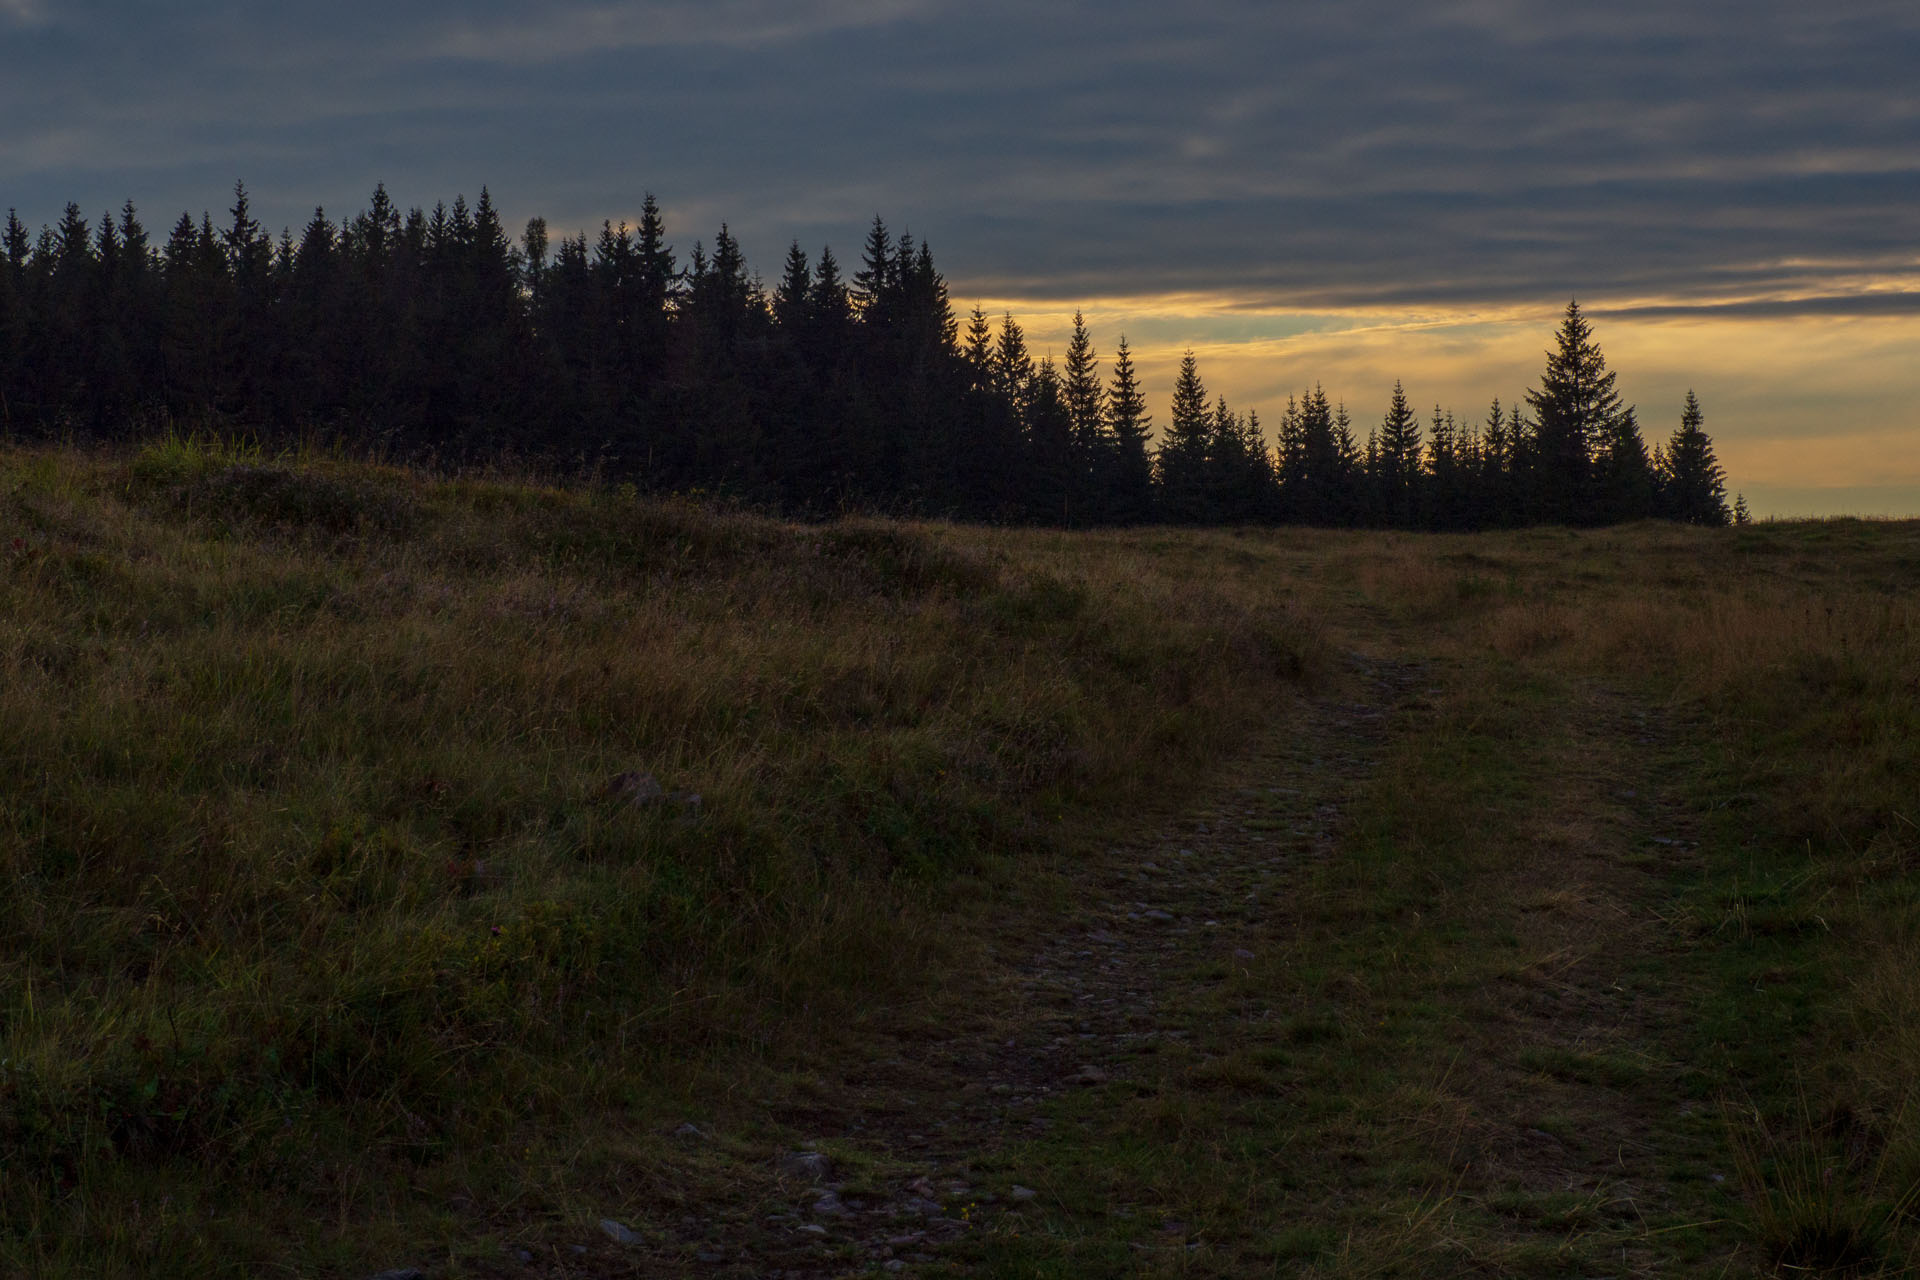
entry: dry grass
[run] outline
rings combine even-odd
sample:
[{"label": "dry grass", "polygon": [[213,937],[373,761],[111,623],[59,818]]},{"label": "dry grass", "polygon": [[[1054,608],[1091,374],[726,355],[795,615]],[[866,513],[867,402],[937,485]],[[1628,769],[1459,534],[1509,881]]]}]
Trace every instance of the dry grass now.
[{"label": "dry grass", "polygon": [[1727,1107],[1732,1153],[1748,1203],[1748,1232],[1757,1260],[1786,1274],[1901,1273],[1916,1256],[1913,1208],[1920,1186],[1920,1117],[1911,1105],[1920,1070],[1919,898],[1913,877],[1920,851],[1920,525],[1842,520],[1713,532],[1651,525],[1576,536],[1545,530],[1488,539],[1436,539],[1347,549],[1348,569],[1372,615],[1401,630],[1402,642],[1470,665],[1491,661],[1524,678],[1597,680],[1642,693],[1690,728],[1700,752],[1673,776],[1694,813],[1709,856],[1703,880],[1680,893],[1676,929],[1700,935],[1696,961],[1721,987],[1704,1014],[1698,1053],[1726,1059],[1717,1074],[1741,1101]]},{"label": "dry grass", "polygon": [[[1375,774],[1325,783],[1353,806],[1340,849],[1290,903],[1257,998],[1300,1027],[1276,1055],[1233,1041],[1104,1147],[1059,1154],[1093,1188],[1129,1178],[1225,1220],[1255,1203],[1289,1229],[1246,1257],[1331,1274],[1646,1272],[1724,1258],[1704,1150],[1738,1176],[1751,1264],[1895,1272],[1912,1258],[1920,1067],[1920,630],[1920,526],[1849,521],[1708,531],[1659,526],[1452,537],[1294,531],[1057,533],[852,522],[809,528],[624,495],[266,459],[175,443],[122,460],[42,451],[0,455],[0,1271],[53,1275],[185,1274],[274,1263],[364,1272],[385,1242],[420,1237],[425,1185],[531,1216],[573,1213],[607,1138],[657,1119],[659,1099],[789,1046],[858,1004],[926,995],[956,953],[929,923],[1126,807],[1206,775],[1351,649],[1418,669]],[[1618,1124],[1674,1167],[1550,1194],[1531,1185],[1600,1167],[1581,1130]],[[702,801],[637,809],[607,796],[608,779],[636,769]],[[1687,857],[1645,844],[1655,817],[1618,800],[1628,775],[1686,829]],[[1729,1137],[1681,1117],[1675,1100],[1694,1089],[1739,1099]],[[1214,1184],[1228,1132],[1246,1185]],[[1297,1222],[1299,1187],[1323,1188],[1324,1215]],[[642,1142],[621,1148],[647,1178],[665,1158]]]},{"label": "dry grass", "polygon": [[[370,1222],[402,1211],[415,1171],[537,1131],[548,1144],[617,1124],[634,1100],[693,1064],[754,1052],[922,969],[933,951],[920,920],[952,877],[1051,848],[1056,823],[1217,757],[1323,660],[1318,631],[1265,586],[1258,563],[1195,579],[1204,538],[1160,552],[1137,541],[855,522],[804,528],[687,505],[323,463],[286,464],[175,442],[122,461],[50,452],[0,454],[0,1196],[0,1271],[150,1274],[357,1250]],[[701,800],[636,808],[606,794],[609,778],[636,769]],[[296,1231],[218,1230],[248,1202]]]}]

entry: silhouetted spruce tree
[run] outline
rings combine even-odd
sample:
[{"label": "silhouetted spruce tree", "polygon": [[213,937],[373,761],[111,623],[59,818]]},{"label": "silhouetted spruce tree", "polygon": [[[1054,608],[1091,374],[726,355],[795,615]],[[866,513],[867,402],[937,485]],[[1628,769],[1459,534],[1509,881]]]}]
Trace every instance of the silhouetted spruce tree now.
[{"label": "silhouetted spruce tree", "polygon": [[1401,383],[1396,379],[1388,410],[1379,428],[1377,450],[1371,468],[1376,499],[1377,518],[1392,527],[1413,528],[1419,523],[1422,503],[1421,428]]},{"label": "silhouetted spruce tree", "polygon": [[1514,437],[1504,406],[1496,396],[1491,402],[1483,428],[1476,489],[1477,499],[1476,528],[1504,527],[1514,523],[1513,500],[1513,472],[1516,453]]},{"label": "silhouetted spruce tree", "polygon": [[1327,519],[1330,524],[1349,526],[1362,522],[1367,506],[1365,487],[1366,467],[1361,448],[1352,429],[1351,417],[1343,402],[1336,407],[1333,420],[1333,464],[1325,491],[1328,500]]},{"label": "silhouetted spruce tree", "polygon": [[27,245],[25,229],[14,210],[10,209],[4,234],[0,239],[0,252],[5,258],[0,263],[0,435],[11,437],[16,432],[13,403],[20,399],[25,337],[29,321],[27,306],[22,291]]},{"label": "silhouetted spruce tree", "polygon": [[1716,458],[1711,440],[1703,428],[1704,414],[1692,389],[1688,390],[1680,423],[1662,454],[1661,490],[1663,511],[1669,518],[1688,523],[1721,526],[1730,521],[1725,497],[1724,474]]},{"label": "silhouetted spruce tree", "polygon": [[852,305],[847,286],[840,275],[837,261],[830,247],[823,247],[817,261],[810,301],[810,315],[814,338],[812,356],[817,368],[825,369],[842,362],[848,357],[851,343]]},{"label": "silhouetted spruce tree", "polygon": [[459,430],[463,455],[472,456],[503,447],[520,453],[539,448],[543,441],[529,429],[541,388],[528,383],[532,359],[531,332],[519,287],[519,270],[513,247],[485,185],[469,217],[459,221],[457,286],[453,293],[459,313],[452,321],[462,372]]},{"label": "silhouetted spruce tree", "polygon": [[1530,483],[1534,503],[1533,518],[1546,522],[1589,523],[1602,516],[1597,493],[1595,455],[1609,437],[1624,409],[1605,359],[1575,301],[1570,301],[1538,389],[1528,391],[1526,399],[1534,414]]},{"label": "silhouetted spruce tree", "polygon": [[1239,454],[1241,463],[1240,480],[1237,497],[1246,521],[1271,523],[1277,519],[1279,508],[1278,482],[1272,452],[1268,445],[1257,410],[1250,408],[1238,421],[1240,439]]},{"label": "silhouetted spruce tree", "polygon": [[[159,337],[162,301],[152,246],[131,200],[123,204],[114,236],[100,235],[103,267],[112,261],[102,277],[101,306],[102,349],[110,364],[96,375],[103,384],[102,427],[118,436],[136,427],[149,410],[162,407],[160,395]],[[103,217],[103,229],[111,221]]]},{"label": "silhouetted spruce tree", "polygon": [[790,245],[781,280],[773,295],[772,304],[774,317],[784,334],[796,342],[805,331],[808,320],[812,289],[812,269],[808,255],[795,239]]},{"label": "silhouetted spruce tree", "polygon": [[1026,466],[1024,470],[1032,518],[1071,526],[1085,523],[1086,513],[1076,507],[1076,464],[1073,417],[1061,380],[1050,357],[1041,362],[1033,378],[1025,416],[1026,430]]},{"label": "silhouetted spruce tree", "polygon": [[1169,425],[1155,454],[1159,483],[1159,509],[1168,520],[1185,523],[1204,522],[1212,517],[1209,477],[1209,449],[1213,433],[1213,421],[1208,409],[1206,392],[1198,372],[1196,355],[1190,350],[1185,353],[1173,391]]},{"label": "silhouetted spruce tree", "polygon": [[324,421],[337,419],[342,407],[344,375],[341,342],[353,319],[347,309],[340,248],[335,227],[322,208],[317,207],[302,232],[280,300],[288,339],[283,351],[284,366],[280,400],[283,405],[303,406],[313,418]]},{"label": "silhouetted spruce tree", "polygon": [[900,486],[909,509],[939,515],[957,514],[955,495],[971,485],[963,477],[981,462],[970,445],[968,425],[955,399],[964,381],[958,344],[958,328],[945,281],[934,262],[929,244],[903,233],[896,247],[892,330],[885,345],[889,393],[881,403],[894,428],[900,452]]},{"label": "silhouetted spruce tree", "polygon": [[812,447],[804,456],[800,485],[807,510],[824,514],[836,513],[861,500],[861,480],[856,448],[856,423],[866,411],[856,367],[856,335],[849,289],[830,246],[822,248],[815,265],[804,354],[819,394],[811,425]]},{"label": "silhouetted spruce tree", "polygon": [[1274,453],[1276,479],[1279,491],[1279,502],[1276,518],[1283,523],[1307,523],[1306,507],[1307,471],[1304,415],[1300,403],[1290,394],[1276,433]]},{"label": "silhouetted spruce tree", "polygon": [[402,215],[383,185],[376,185],[367,207],[342,228],[341,249],[346,307],[356,320],[342,336],[344,396],[348,417],[359,422],[372,438],[385,441],[404,435],[403,405],[407,398],[402,355],[413,319],[408,284],[412,278],[411,263],[402,259]]},{"label": "silhouetted spruce tree", "polygon": [[1649,518],[1657,514],[1658,481],[1638,426],[1634,409],[1630,405],[1617,414],[1604,430],[1596,466],[1600,517],[1611,522],[1624,522]]},{"label": "silhouetted spruce tree", "polygon": [[1004,314],[993,360],[993,391],[1007,402],[1016,419],[1023,423],[1030,400],[1035,371],[1033,362],[1025,341],[1023,329],[1009,312]]},{"label": "silhouetted spruce tree", "polygon": [[243,183],[236,182],[229,224],[221,235],[232,283],[231,355],[225,371],[235,411],[256,418],[264,402],[266,355],[271,345],[271,315],[274,293],[272,278],[273,243],[270,235],[252,215],[250,200]]},{"label": "silhouetted spruce tree", "polygon": [[31,351],[38,369],[37,398],[63,410],[60,416],[68,419],[84,409],[97,335],[93,330],[97,276],[90,225],[76,204],[68,203],[51,236],[43,232],[29,279],[37,315]]},{"label": "silhouetted spruce tree", "polygon": [[1105,502],[1095,496],[1109,488],[1112,454],[1105,426],[1104,390],[1101,381],[1097,354],[1081,313],[1076,310],[1072,335],[1066,352],[1061,389],[1072,427],[1073,479],[1074,499],[1081,509],[1082,523],[1104,515]]},{"label": "silhouetted spruce tree", "polygon": [[1209,519],[1229,523],[1246,523],[1249,517],[1244,489],[1251,462],[1246,455],[1243,423],[1230,408],[1224,396],[1215,396],[1206,448],[1206,506],[1210,513]]},{"label": "silhouetted spruce tree", "polygon": [[1154,499],[1152,463],[1148,450],[1152,419],[1136,378],[1127,339],[1122,334],[1116,350],[1112,380],[1108,388],[1105,404],[1108,436],[1112,442],[1113,469],[1107,507],[1112,519],[1126,523],[1143,522],[1153,517]]},{"label": "silhouetted spruce tree", "polygon": [[1457,427],[1450,409],[1445,414],[1437,403],[1431,414],[1426,451],[1426,474],[1423,478],[1426,518],[1431,528],[1454,529],[1462,527],[1465,521],[1465,496]]},{"label": "silhouetted spruce tree", "polygon": [[1008,401],[996,391],[998,375],[996,339],[990,321],[978,304],[972,309],[961,351],[962,367],[957,373],[964,410],[963,424],[965,461],[956,499],[964,513],[977,518],[1012,519],[1024,516],[1019,503],[1020,461],[1025,445]]},{"label": "silhouetted spruce tree", "polygon": [[1332,407],[1323,389],[1317,385],[1295,402],[1291,397],[1282,421],[1276,453],[1276,482],[1280,490],[1276,516],[1288,522],[1321,525],[1340,523],[1338,493],[1343,482]]},{"label": "silhouetted spruce tree", "polygon": [[889,319],[886,313],[886,305],[894,271],[895,258],[892,238],[883,220],[876,214],[864,245],[861,269],[854,275],[851,293],[854,310],[870,333],[884,329]]},{"label": "silhouetted spruce tree", "polygon": [[[713,253],[689,282],[689,292],[680,320],[687,328],[687,363],[679,375],[674,431],[681,445],[676,460],[696,482],[747,496],[763,497],[769,486],[764,466],[763,410],[748,372],[765,353],[770,319],[763,294],[748,273],[743,252],[725,222],[715,236]],[[860,444],[865,475],[877,476],[886,474],[885,441],[870,421]]]},{"label": "silhouetted spruce tree", "polygon": [[520,255],[521,281],[533,315],[539,315],[542,309],[541,296],[544,274],[547,268],[550,245],[549,227],[545,218],[536,216],[527,220],[520,241]]},{"label": "silhouetted spruce tree", "polygon": [[979,393],[991,393],[995,385],[994,360],[994,337],[990,322],[982,309],[977,304],[971,311],[964,341],[963,353],[967,363],[970,388]]}]

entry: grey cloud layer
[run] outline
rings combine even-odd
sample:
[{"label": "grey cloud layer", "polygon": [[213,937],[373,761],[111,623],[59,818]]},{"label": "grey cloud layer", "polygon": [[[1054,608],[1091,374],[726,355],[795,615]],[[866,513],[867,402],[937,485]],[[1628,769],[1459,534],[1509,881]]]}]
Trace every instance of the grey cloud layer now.
[{"label": "grey cloud layer", "polygon": [[632,213],[649,188],[665,200],[683,245],[727,218],[769,272],[790,235],[851,251],[874,211],[933,239],[946,270],[972,290],[1039,296],[1229,289],[1252,305],[1326,307],[1581,296],[1633,305],[1752,305],[1755,296],[1818,295],[1814,309],[1844,308],[1863,279],[1919,281],[1920,11],[1907,2],[1755,0],[1565,7],[1514,0],[1281,4],[1218,0],[1187,4],[814,0],[572,4],[338,4],[302,17],[243,5],[31,4],[0,0],[0,198],[43,220],[71,197],[96,210],[133,195],[155,218],[213,204],[242,175],[272,221],[298,222],[315,202],[356,208],[377,178],[414,202],[490,185],[507,210],[577,227]]}]

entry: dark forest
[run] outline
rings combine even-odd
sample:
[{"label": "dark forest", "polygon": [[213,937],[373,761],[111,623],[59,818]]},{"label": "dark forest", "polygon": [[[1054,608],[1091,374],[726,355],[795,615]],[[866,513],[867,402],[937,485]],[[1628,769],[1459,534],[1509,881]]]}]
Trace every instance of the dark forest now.
[{"label": "dark forest", "polygon": [[1184,359],[1164,422],[1157,423],[1122,337],[1107,363],[1080,322],[1060,364],[1034,359],[1014,316],[957,318],[929,246],[875,220],[849,274],[827,248],[813,258],[796,242],[771,287],[752,271],[726,225],[679,260],[651,196],[638,223],[551,242],[540,218],[513,241],[484,188],[478,201],[402,211],[381,186],[363,211],[338,223],[319,210],[299,233],[266,231],[240,185],[224,222],[183,214],[159,244],[131,205],[91,223],[76,205],[35,236],[10,212],[0,273],[0,408],[7,436],[113,442],[183,431],[244,435],[269,444],[313,443],[432,466],[521,463],[630,482],[650,492],[699,491],[808,518],[857,511],[1073,526],[1139,523],[1282,523],[1460,530],[1546,523],[1593,525],[1656,517],[1715,525],[1733,520],[1699,403],[1690,392],[1670,436],[1650,451],[1578,306],[1570,302],[1537,387],[1470,422],[1437,407],[1425,414],[1397,382],[1382,420],[1361,425],[1316,386],[1288,402],[1270,440],[1258,417],[1208,395],[1195,357]]}]

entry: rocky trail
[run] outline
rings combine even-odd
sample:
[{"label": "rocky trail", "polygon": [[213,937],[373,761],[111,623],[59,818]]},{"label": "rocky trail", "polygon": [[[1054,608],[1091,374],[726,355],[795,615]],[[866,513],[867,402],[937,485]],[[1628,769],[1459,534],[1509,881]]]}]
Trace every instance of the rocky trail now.
[{"label": "rocky trail", "polygon": [[[979,967],[953,976],[928,1004],[857,1030],[865,1052],[817,1071],[809,1086],[769,1108],[783,1151],[727,1205],[689,1195],[666,1225],[608,1220],[589,1238],[550,1237],[518,1251],[496,1274],[584,1277],[692,1274],[806,1280],[861,1274],[1032,1274],[1022,1266],[989,1266],[992,1247],[1051,1214],[1085,1214],[1086,1189],[1048,1158],[1169,1085],[1267,1095],[1296,1089],[1260,1076],[1236,1048],[1299,1041],[1299,1001],[1265,998],[1252,974],[1300,916],[1300,891],[1341,852],[1353,805],[1395,733],[1418,732],[1452,674],[1423,664],[1358,658],[1338,697],[1310,701],[1184,815],[1137,841],[1092,852],[1066,871],[1062,894],[983,941]],[[1579,777],[1553,776],[1557,809],[1524,818],[1503,838],[1553,854],[1504,874],[1517,959],[1476,984],[1451,981],[1442,1034],[1451,1060],[1414,1064],[1428,1082],[1412,1129],[1442,1189],[1413,1225],[1443,1239],[1460,1202],[1513,1204],[1505,1231],[1523,1248],[1571,1255],[1598,1236],[1631,1241],[1651,1218],[1697,1210],[1668,1184],[1681,1070],[1658,1049],[1682,1014],[1674,992],[1622,979],[1665,944],[1649,929],[1655,870],[1639,852],[1681,849],[1675,818],[1649,790],[1645,748],[1655,740],[1645,713],[1597,693],[1552,729],[1561,750],[1610,762]],[[1151,1204],[1106,1203],[1094,1213],[1126,1224],[1116,1267],[1143,1274],[1238,1274],[1212,1254],[1218,1234]],[[734,1162],[753,1149],[689,1123],[679,1135],[690,1161]],[[1657,1253],[1625,1243],[1615,1254],[1620,1274],[1662,1274]],[[1707,1185],[1720,1176],[1699,1164],[1690,1176]]]}]

